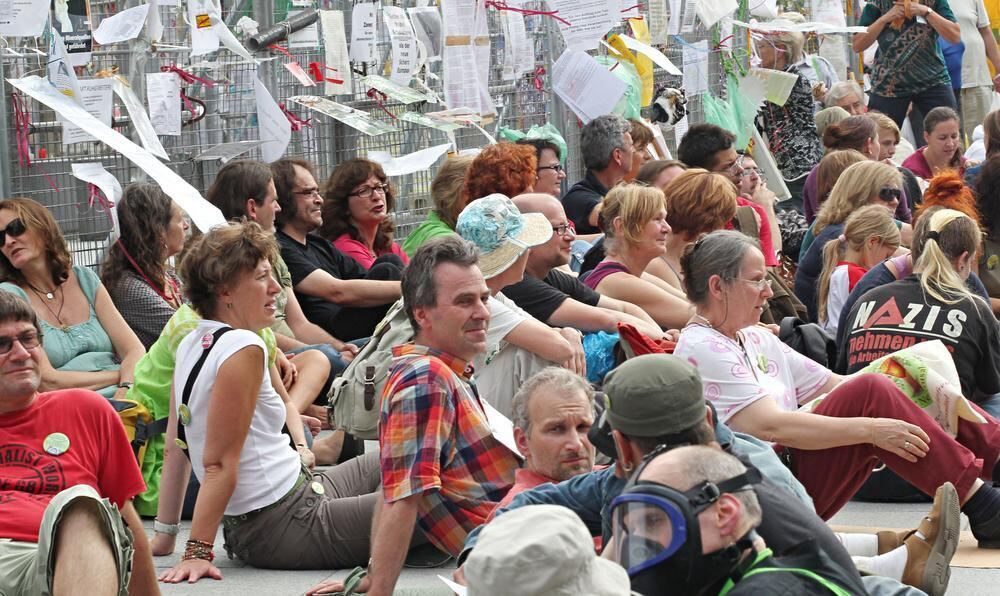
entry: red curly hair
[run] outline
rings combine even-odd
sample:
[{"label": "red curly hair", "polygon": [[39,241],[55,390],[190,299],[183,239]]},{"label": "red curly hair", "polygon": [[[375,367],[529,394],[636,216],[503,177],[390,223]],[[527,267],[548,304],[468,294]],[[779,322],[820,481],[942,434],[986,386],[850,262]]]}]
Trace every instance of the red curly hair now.
[{"label": "red curly hair", "polygon": [[461,200],[455,207],[458,211],[453,214],[455,220],[468,203],[494,193],[500,193],[510,198],[530,190],[537,177],[537,161],[535,148],[529,145],[502,142],[484,148],[474,159],[466,175]]},{"label": "red curly hair", "polygon": [[939,206],[959,211],[967,215],[975,221],[981,229],[981,216],[977,207],[975,197],[971,189],[965,184],[963,179],[957,170],[947,170],[931,179],[929,186],[923,195],[923,202],[914,209],[914,226],[923,211],[933,206]]}]

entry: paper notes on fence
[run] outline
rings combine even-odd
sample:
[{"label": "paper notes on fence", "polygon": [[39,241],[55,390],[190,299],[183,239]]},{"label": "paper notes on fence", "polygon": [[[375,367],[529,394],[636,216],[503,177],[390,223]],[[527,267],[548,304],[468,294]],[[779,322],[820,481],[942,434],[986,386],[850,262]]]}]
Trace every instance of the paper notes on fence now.
[{"label": "paper notes on fence", "polygon": [[[323,89],[323,95],[353,94],[353,88],[349,55],[346,41],[344,15],[343,11],[321,10],[320,15],[320,21],[322,29],[325,58],[325,66],[333,70],[328,70],[322,75],[326,79]],[[336,80],[343,81],[339,84]]]},{"label": "paper notes on fence", "polygon": [[208,149],[194,157],[194,161],[203,161],[220,160],[224,163],[261,145],[261,141],[257,140],[241,141],[219,144]]},{"label": "paper notes on fence", "polygon": [[387,176],[400,176],[418,172],[426,171],[437,162],[440,157],[446,153],[451,147],[451,143],[446,143],[394,158],[389,151],[368,151],[368,159],[381,165]]},{"label": "paper notes on fence", "polygon": [[216,9],[213,0],[187,0],[188,20],[190,24],[191,38],[192,43],[190,57],[211,53],[219,49],[220,43],[220,38],[212,26],[211,15],[212,11]]},{"label": "paper notes on fence", "polygon": [[375,60],[376,46],[376,10],[377,4],[370,2],[363,2],[354,5],[351,12],[352,19],[350,53],[350,60],[358,62],[371,62]]},{"label": "paper notes on fence", "polygon": [[290,97],[288,101],[296,103],[317,112],[323,113],[369,136],[375,136],[391,132],[398,131],[396,127],[376,120],[368,113],[333,101],[322,97],[307,95]]},{"label": "paper notes on fence", "polygon": [[257,77],[255,81],[255,91],[259,138],[262,143],[260,149],[262,162],[269,163],[276,161],[283,156],[291,137],[291,125],[284,112],[270,94],[263,82]]},{"label": "paper notes on fence", "polygon": [[93,33],[93,40],[102,45],[107,45],[130,40],[136,38],[139,34],[146,21],[150,5],[144,4],[120,12],[102,20],[99,26]]},{"label": "paper notes on fence", "polygon": [[406,105],[419,102],[437,103],[437,99],[427,94],[376,75],[369,75],[360,79],[360,82],[364,85],[375,89],[385,94],[392,99]]},{"label": "paper notes on fence", "polygon": [[605,34],[622,20],[620,2],[605,0],[549,0],[549,5],[556,13],[558,24],[568,50],[579,50],[584,51],[596,49]]},{"label": "paper notes on fence", "polygon": [[419,42],[424,46],[427,62],[433,62],[440,61],[444,42],[442,17],[436,6],[409,7],[406,11],[410,18],[413,29]]},{"label": "paper notes on fence", "polygon": [[384,6],[383,11],[384,23],[389,34],[391,42],[392,52],[391,81],[401,85],[408,86],[413,75],[419,67],[417,40],[408,16],[403,8],[392,6]]},{"label": "paper notes on fence", "polygon": [[[87,79],[79,81],[80,101],[84,109],[109,128],[112,123],[112,82],[108,79]],[[62,143],[64,147],[71,144],[98,140],[69,121],[63,120],[63,134]]]},{"label": "paper notes on fence", "polygon": [[553,90],[582,121],[586,123],[601,115],[611,112],[626,90],[626,83],[610,72],[587,53],[580,51],[567,50],[559,58],[553,67]]},{"label": "paper notes on fence", "polygon": [[466,108],[477,114],[486,116],[495,114],[496,110],[488,88],[491,57],[491,50],[486,9],[483,4],[474,0],[442,0],[442,12],[445,34],[445,45],[443,55],[443,74],[445,102],[449,108]]},{"label": "paper notes on fence", "polygon": [[733,13],[738,9],[738,0],[699,0],[695,10],[704,27],[707,29],[711,27],[724,17]]},{"label": "paper notes on fence", "polygon": [[[535,68],[534,44],[527,36],[524,20],[524,15],[513,10],[508,10],[500,12],[504,43],[503,76],[504,81],[512,81],[527,73],[532,72]],[[520,6],[520,0],[508,0],[507,5],[516,8]]]},{"label": "paper notes on fence", "polygon": [[18,79],[7,79],[12,86],[52,109],[65,119],[73,122],[85,131],[117,151],[151,176],[160,186],[190,217],[193,223],[202,231],[208,230],[211,226],[225,223],[225,219],[219,209],[205,200],[197,190],[182,177],[160,162],[157,158],[116,131],[105,125],[56,89],[45,79],[33,75]]},{"label": "paper notes on fence", "polygon": [[761,79],[765,85],[765,98],[769,101],[779,106],[784,106],[798,79],[796,74],[770,69],[761,69],[751,69],[749,74]]},{"label": "paper notes on fence", "polygon": [[157,135],[179,136],[181,132],[182,120],[180,90],[180,77],[174,73],[169,72],[165,73],[146,73],[146,90],[150,121]]},{"label": "paper notes on fence", "polygon": [[42,35],[49,13],[50,0],[0,0],[0,36],[29,36],[36,37]]},{"label": "paper notes on fence", "polygon": [[683,50],[683,86],[689,99],[694,96],[708,91],[708,73],[709,57],[708,40],[702,40],[685,46]]}]

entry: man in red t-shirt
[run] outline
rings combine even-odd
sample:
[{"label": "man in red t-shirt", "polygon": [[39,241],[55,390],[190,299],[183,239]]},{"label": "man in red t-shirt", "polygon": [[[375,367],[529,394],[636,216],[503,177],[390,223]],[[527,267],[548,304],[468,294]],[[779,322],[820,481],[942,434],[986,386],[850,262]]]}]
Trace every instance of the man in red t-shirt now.
[{"label": "man in red t-shirt", "polygon": [[77,388],[38,394],[40,362],[44,357],[38,320],[30,305],[12,294],[0,291],[0,594],[159,594],[147,539],[131,499],[146,489],[120,419],[105,399],[93,392]]}]

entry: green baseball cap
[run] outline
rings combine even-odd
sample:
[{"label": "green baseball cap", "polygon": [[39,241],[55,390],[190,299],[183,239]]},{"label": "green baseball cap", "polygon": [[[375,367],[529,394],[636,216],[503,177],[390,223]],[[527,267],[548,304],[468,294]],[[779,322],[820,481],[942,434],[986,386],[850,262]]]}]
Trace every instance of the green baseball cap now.
[{"label": "green baseball cap", "polygon": [[604,416],[612,428],[628,436],[653,438],[680,433],[692,428],[705,419],[706,413],[702,384],[697,370],[681,358],[666,354],[649,354],[631,358],[609,373],[605,378],[603,389],[605,400]]}]

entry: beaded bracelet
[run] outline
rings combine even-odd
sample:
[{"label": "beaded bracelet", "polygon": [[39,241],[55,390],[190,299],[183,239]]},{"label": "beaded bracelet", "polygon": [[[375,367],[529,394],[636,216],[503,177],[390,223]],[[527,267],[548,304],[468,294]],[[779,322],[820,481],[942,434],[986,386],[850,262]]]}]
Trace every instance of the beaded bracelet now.
[{"label": "beaded bracelet", "polygon": [[192,539],[186,542],[185,552],[182,557],[182,560],[202,559],[210,562],[214,561],[215,556],[213,550],[214,544]]}]

